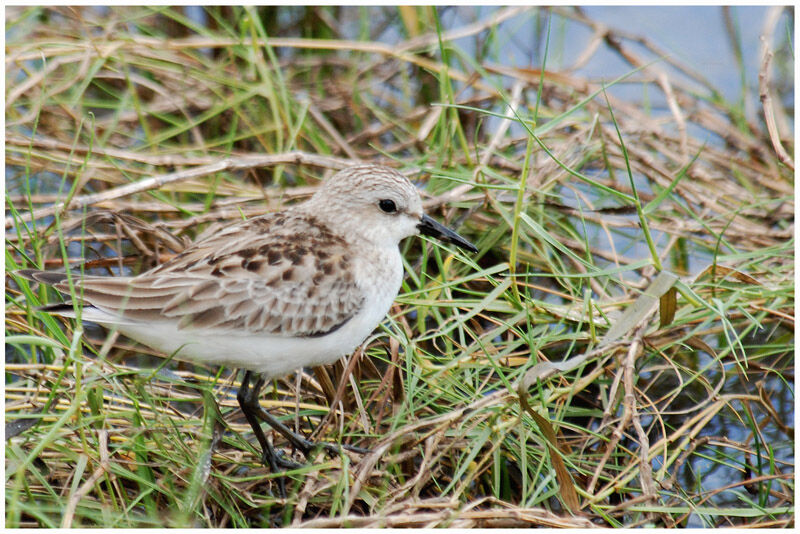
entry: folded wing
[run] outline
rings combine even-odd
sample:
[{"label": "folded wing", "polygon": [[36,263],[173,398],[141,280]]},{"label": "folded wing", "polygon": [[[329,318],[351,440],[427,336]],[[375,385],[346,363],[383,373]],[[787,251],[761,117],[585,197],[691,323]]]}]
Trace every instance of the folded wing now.
[{"label": "folded wing", "polygon": [[[312,217],[288,213],[272,214],[242,222],[193,245],[167,263],[136,277],[113,277],[91,276],[74,280],[76,294],[99,310],[128,321],[176,321],[181,329],[227,330],[235,329],[249,333],[296,337],[319,336],[337,329],[349,320],[362,306],[364,298],[353,276],[349,248],[345,240],[331,232]],[[28,277],[50,284],[66,294],[70,291],[65,274],[27,271]]]}]

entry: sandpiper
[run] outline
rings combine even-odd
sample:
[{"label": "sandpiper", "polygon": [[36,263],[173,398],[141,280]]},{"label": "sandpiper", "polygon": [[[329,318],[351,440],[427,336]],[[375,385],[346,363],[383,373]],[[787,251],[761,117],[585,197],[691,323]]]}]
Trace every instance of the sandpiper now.
[{"label": "sandpiper", "polygon": [[[50,285],[69,295],[69,276],[83,304],[82,319],[112,327],[136,341],[175,357],[245,369],[237,399],[263,450],[262,461],[274,470],[287,463],[277,456],[258,422],[265,421],[307,456],[314,444],[290,430],[262,408],[257,399],[264,383],[303,367],[330,363],[356,349],[385,317],[402,284],[403,268],[398,242],[420,232],[477,253],[477,249],[468,241],[423,213],[419,192],[400,172],[379,165],[359,165],[337,172],[305,203],[234,224],[222,231],[198,241],[167,262],[137,276],[87,276],[29,269],[16,272],[23,277]],[[74,317],[74,306],[69,302],[43,308],[48,312]],[[323,444],[329,450],[339,450],[333,444]]]}]

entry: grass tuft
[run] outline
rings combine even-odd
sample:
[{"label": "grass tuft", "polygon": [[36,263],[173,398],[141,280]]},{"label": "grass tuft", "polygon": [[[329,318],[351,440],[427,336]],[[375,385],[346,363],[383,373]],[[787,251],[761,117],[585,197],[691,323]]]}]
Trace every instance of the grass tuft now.
[{"label": "grass tuft", "polygon": [[[774,130],[748,112],[757,79],[744,67],[742,21],[734,8],[724,11],[742,79],[742,98],[730,103],[703,75],[643,37],[600,24],[578,9],[381,7],[12,7],[6,8],[6,527],[389,527],[786,526],[793,524],[794,191],[790,157],[776,155],[775,145],[794,146],[791,134],[773,138],[791,111],[791,24],[779,25],[781,11],[768,11],[775,27],[771,108]],[[426,211],[478,245],[475,256],[417,238],[401,243],[408,275],[388,318],[356,354],[326,368],[306,369],[270,384],[261,404],[292,427],[317,439],[369,447],[370,453],[317,458],[286,474],[288,498],[278,498],[277,475],[260,465],[252,434],[237,405],[235,371],[178,361],[93,325],[53,317],[36,309],[61,298],[14,275],[14,270],[33,267],[110,275],[141,272],[170,258],[200,235],[306,198],[336,170],[364,160],[407,171],[420,186]],[[572,25],[604,36],[598,47],[625,63],[625,71],[603,81],[563,68],[565,28]],[[545,56],[529,63],[505,52],[523,41]],[[660,274],[671,280],[662,293],[653,291]],[[279,435],[274,444],[293,455]]]}]

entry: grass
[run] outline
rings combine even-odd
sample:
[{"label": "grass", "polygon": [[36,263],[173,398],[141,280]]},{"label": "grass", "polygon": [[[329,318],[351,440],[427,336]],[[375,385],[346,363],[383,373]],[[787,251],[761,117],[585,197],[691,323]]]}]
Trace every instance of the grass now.
[{"label": "grass", "polygon": [[[569,526],[785,526],[793,524],[794,465],[793,398],[794,303],[793,172],[773,151],[774,141],[741,101],[731,105],[692,68],[664,54],[645,38],[618,31],[600,46],[626,60],[629,70],[608,80],[587,79],[573,72],[514,63],[505,53],[528,22],[550,30],[537,33],[544,56],[563,58],[564,26],[601,27],[578,10],[506,8],[454,23],[458,10],[425,8],[203,8],[203,21],[186,8],[15,8],[6,8],[6,526],[180,527]],[[410,173],[420,186],[427,211],[473,241],[481,251],[473,256],[417,238],[402,242],[407,276],[389,316],[356,354],[326,368],[307,369],[271,383],[261,404],[291,426],[318,439],[368,447],[371,454],[318,455],[288,474],[287,499],[278,498],[276,475],[259,464],[254,438],[236,404],[236,371],[179,361],[91,325],[53,317],[35,309],[61,297],[12,275],[17,268],[36,267],[108,274],[141,272],[171,257],[199,235],[306,198],[331,172],[360,160],[386,164]],[[778,24],[775,76],[786,71],[788,40]],[[647,108],[617,96],[622,86],[640,88]],[[771,98],[776,116],[791,114],[777,92]],[[673,273],[666,287],[652,289],[659,272]]]}]

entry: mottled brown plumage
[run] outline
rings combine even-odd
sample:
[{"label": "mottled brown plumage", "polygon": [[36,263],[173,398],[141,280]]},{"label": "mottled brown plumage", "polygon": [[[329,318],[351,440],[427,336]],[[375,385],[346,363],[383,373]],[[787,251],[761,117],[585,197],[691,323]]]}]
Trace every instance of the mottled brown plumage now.
[{"label": "mottled brown plumage", "polygon": [[[245,334],[269,334],[300,337],[321,335],[342,325],[357,311],[364,301],[364,296],[356,284],[350,266],[350,251],[344,238],[331,232],[314,217],[291,212],[270,214],[236,224],[191,246],[168,262],[136,277],[105,277],[89,276],[75,281],[77,293],[87,302],[106,311],[139,321],[178,320],[179,329],[192,328],[238,330]],[[69,293],[69,286],[65,278],[54,285],[58,290]]]}]

